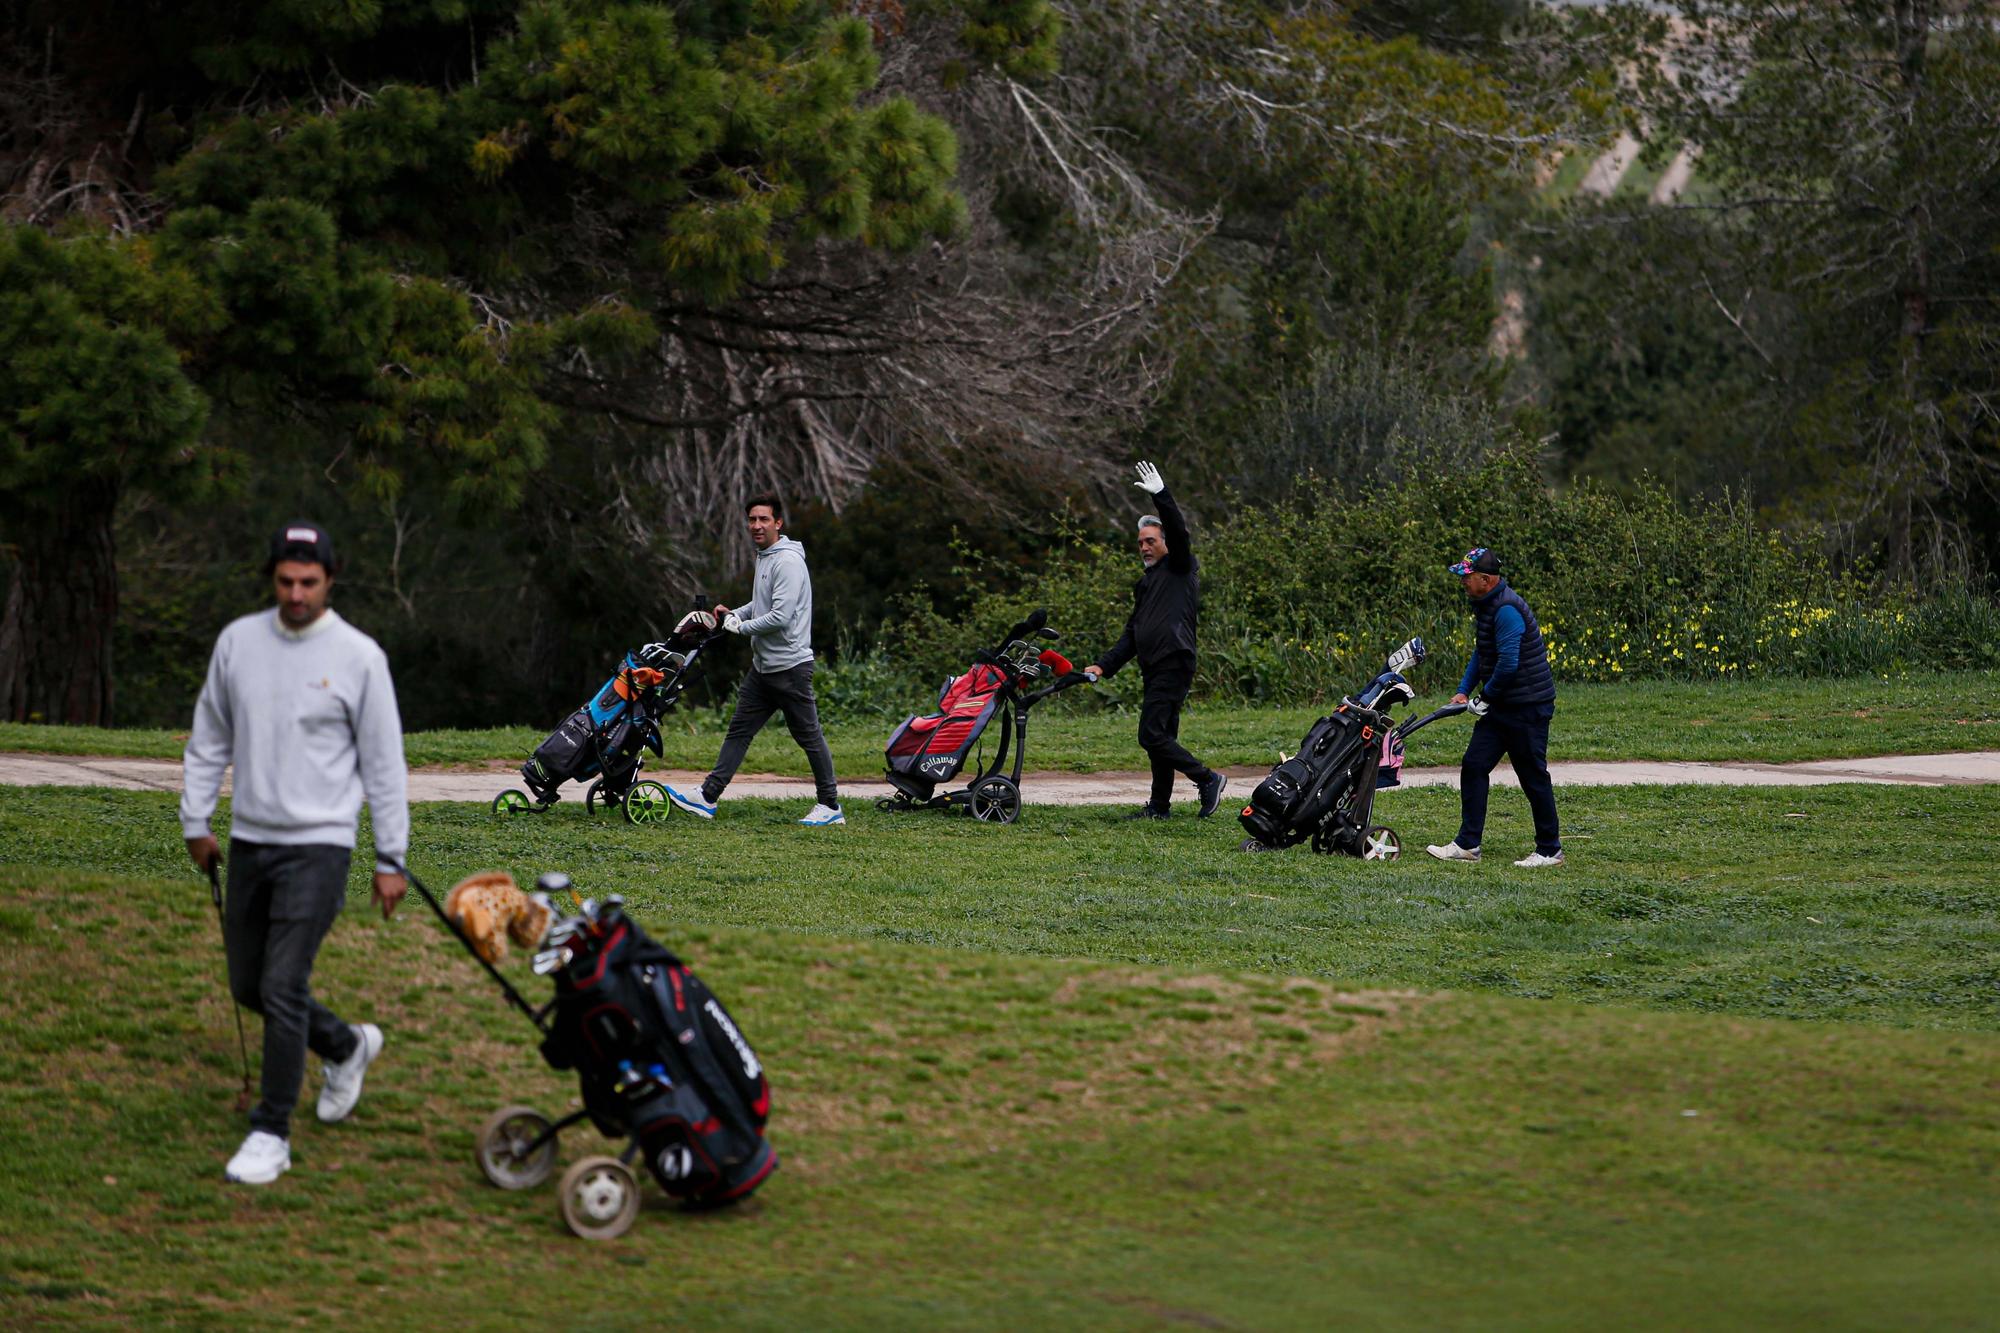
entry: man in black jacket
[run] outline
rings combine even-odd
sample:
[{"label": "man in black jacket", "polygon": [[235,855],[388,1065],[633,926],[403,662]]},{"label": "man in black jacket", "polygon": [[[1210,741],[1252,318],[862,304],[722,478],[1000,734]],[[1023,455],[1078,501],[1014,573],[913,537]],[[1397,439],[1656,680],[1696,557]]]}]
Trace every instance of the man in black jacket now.
[{"label": "man in black jacket", "polygon": [[1177,739],[1180,713],[1193,679],[1199,596],[1198,563],[1192,554],[1185,520],[1153,464],[1137,464],[1138,486],[1154,497],[1160,513],[1140,518],[1138,546],[1145,571],[1134,585],[1134,609],[1118,642],[1085,672],[1092,680],[1111,675],[1136,655],[1145,682],[1138,737],[1152,764],[1151,799],[1128,819],[1166,819],[1176,771],[1194,781],[1200,798],[1199,816],[1206,818],[1217,810],[1226,779],[1197,760]]}]

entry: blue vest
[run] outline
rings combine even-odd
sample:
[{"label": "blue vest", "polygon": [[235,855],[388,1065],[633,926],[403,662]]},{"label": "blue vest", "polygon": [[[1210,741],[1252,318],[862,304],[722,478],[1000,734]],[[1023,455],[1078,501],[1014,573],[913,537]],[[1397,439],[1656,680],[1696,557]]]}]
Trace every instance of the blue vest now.
[{"label": "blue vest", "polygon": [[1498,708],[1514,709],[1553,701],[1556,697],[1556,687],[1537,620],[1527,603],[1503,580],[1484,598],[1473,604],[1476,633],[1476,644],[1482,670],[1489,679],[1498,661],[1495,622],[1498,611],[1504,606],[1512,606],[1520,615],[1525,625],[1519,645],[1518,670],[1492,702]]}]

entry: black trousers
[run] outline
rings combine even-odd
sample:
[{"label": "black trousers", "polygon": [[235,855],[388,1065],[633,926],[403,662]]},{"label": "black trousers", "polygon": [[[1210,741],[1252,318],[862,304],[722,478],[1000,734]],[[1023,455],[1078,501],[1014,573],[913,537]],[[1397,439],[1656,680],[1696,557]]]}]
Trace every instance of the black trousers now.
[{"label": "black trousers", "polygon": [[309,980],[319,947],[344,905],[351,850],[337,845],[261,845],[232,838],[229,846],[224,930],[231,990],[238,1002],[264,1018],[261,1099],[250,1115],[251,1128],[286,1137],[302,1086],[308,1050],[326,1060],[340,1061],[352,1056],[358,1039],[353,1030],[313,997]]},{"label": "black trousers", "polygon": [[739,767],[751,743],[774,712],[783,712],[792,738],[806,754],[813,774],[818,802],[833,808],[839,805],[833,762],[818,717],[812,685],[814,663],[806,662],[783,671],[766,673],[751,669],[742,681],[715,768],[702,784],[703,800],[712,804],[720,796]]},{"label": "black trousers", "polygon": [[1144,681],[1138,736],[1139,743],[1149,756],[1152,778],[1149,806],[1162,813],[1169,809],[1176,772],[1183,774],[1198,785],[1209,780],[1213,772],[1193,756],[1178,740],[1180,713],[1191,686],[1194,667],[1192,659],[1173,659],[1163,664],[1141,668]]},{"label": "black trousers", "polygon": [[1534,820],[1537,852],[1551,856],[1561,849],[1558,815],[1546,758],[1548,733],[1553,711],[1552,703],[1516,713],[1493,710],[1476,722],[1461,765],[1462,824],[1455,840],[1461,848],[1479,847],[1487,814],[1491,772],[1504,754],[1509,760],[1527,797]]}]

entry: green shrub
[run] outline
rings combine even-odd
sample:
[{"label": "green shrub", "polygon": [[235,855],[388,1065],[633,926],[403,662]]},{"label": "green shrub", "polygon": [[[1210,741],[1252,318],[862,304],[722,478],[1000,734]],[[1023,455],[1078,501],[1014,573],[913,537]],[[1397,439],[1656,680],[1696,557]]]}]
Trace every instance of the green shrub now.
[{"label": "green shrub", "polygon": [[[1821,676],[1992,665],[2000,661],[2000,606],[1967,590],[1917,598],[1876,593],[1856,578],[1835,573],[1815,551],[1756,525],[1747,506],[1729,500],[1685,503],[1652,481],[1618,493],[1590,480],[1559,491],[1546,485],[1539,450],[1517,441],[1472,466],[1414,475],[1369,491],[1323,481],[1278,504],[1244,510],[1193,533],[1204,581],[1197,694],[1232,701],[1326,703],[1370,677],[1391,647],[1410,635],[1424,636],[1434,659],[1426,684],[1441,689],[1469,656],[1472,626],[1460,585],[1445,567],[1473,545],[1491,545],[1541,621],[1559,678],[1578,682],[1633,678],[1724,679],[1754,675]],[[1029,609],[1043,605],[1066,634],[1063,649],[1080,667],[1109,647],[1123,627],[1140,564],[1128,545],[1078,539],[1051,552],[1041,571],[947,618],[917,595],[884,630],[890,657],[907,680],[937,682]],[[1115,698],[1136,698],[1136,671],[1112,681]]]}]

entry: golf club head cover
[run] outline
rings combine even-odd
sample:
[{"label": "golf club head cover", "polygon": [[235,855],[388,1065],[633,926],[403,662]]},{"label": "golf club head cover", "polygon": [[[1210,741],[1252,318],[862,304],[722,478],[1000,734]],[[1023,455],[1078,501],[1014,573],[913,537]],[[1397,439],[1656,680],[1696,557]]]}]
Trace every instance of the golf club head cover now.
[{"label": "golf club head cover", "polygon": [[454,885],[444,900],[444,914],[458,925],[481,958],[496,965],[507,956],[509,939],[525,948],[536,948],[546,935],[554,916],[545,898],[538,900],[523,893],[511,876],[501,871],[475,873]]},{"label": "golf club head cover", "polygon": [[711,610],[699,610],[688,613],[675,626],[674,635],[675,640],[697,640],[715,632],[718,627],[717,619]]},{"label": "golf club head cover", "polygon": [[1038,655],[1038,660],[1043,664],[1052,668],[1055,675],[1059,677],[1069,675],[1074,669],[1071,663],[1063,656],[1052,649],[1043,649]]}]

